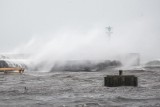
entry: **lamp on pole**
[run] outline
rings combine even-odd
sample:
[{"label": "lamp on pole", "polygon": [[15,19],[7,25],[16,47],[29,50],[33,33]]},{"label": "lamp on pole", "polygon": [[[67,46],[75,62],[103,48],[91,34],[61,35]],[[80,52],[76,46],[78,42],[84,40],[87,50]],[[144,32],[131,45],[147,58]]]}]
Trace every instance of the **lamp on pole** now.
[{"label": "lamp on pole", "polygon": [[107,32],[106,32],[108,35],[110,41],[111,39],[111,35],[113,32],[112,31],[112,27],[108,26],[107,28],[106,26]]}]

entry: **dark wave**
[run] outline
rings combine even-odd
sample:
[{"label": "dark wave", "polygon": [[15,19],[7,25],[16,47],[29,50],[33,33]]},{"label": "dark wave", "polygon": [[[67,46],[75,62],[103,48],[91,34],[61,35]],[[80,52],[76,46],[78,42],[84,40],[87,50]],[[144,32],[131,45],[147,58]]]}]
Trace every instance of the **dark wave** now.
[{"label": "dark wave", "polygon": [[145,101],[150,100],[148,101],[153,100],[155,100],[160,101],[160,97],[150,98],[138,98],[124,97],[119,96],[115,98],[115,101],[123,101],[128,102],[129,101],[134,102],[141,101]]}]

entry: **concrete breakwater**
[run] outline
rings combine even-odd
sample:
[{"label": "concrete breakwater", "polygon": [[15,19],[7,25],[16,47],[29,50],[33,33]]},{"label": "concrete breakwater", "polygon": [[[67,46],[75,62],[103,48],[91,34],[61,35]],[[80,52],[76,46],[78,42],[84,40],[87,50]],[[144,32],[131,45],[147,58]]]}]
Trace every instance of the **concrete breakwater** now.
[{"label": "concrete breakwater", "polygon": [[63,64],[59,63],[55,63],[51,70],[52,71],[100,71],[106,69],[108,67],[117,67],[121,66],[121,62],[114,60],[115,61],[107,60],[97,62],[93,61],[89,61],[73,60],[69,60],[71,61],[67,61]]},{"label": "concrete breakwater", "polygon": [[[121,62],[114,60],[115,61],[107,60],[97,62],[93,61],[87,61],[75,60],[71,60],[69,61],[64,61],[63,63],[59,62],[53,63],[53,67],[51,68],[50,72],[55,71],[99,71],[107,68],[108,67],[117,67],[121,66]],[[46,65],[45,62],[40,64],[40,65],[33,66],[29,66],[26,64],[22,62],[18,62],[15,60],[1,59],[0,62],[0,68],[15,67],[19,67],[31,70],[35,70],[36,71],[41,70],[42,67]]]}]

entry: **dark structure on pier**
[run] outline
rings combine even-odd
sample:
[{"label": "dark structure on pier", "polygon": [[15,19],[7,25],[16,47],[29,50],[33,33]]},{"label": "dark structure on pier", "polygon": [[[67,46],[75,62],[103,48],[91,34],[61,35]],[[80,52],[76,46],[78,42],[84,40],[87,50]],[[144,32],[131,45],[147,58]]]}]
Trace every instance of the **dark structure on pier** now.
[{"label": "dark structure on pier", "polygon": [[104,78],[104,85],[110,87],[126,86],[136,86],[134,87],[138,86],[138,78],[136,76],[132,75],[122,75],[123,71],[121,70],[119,70],[119,75],[108,75],[105,77]]}]

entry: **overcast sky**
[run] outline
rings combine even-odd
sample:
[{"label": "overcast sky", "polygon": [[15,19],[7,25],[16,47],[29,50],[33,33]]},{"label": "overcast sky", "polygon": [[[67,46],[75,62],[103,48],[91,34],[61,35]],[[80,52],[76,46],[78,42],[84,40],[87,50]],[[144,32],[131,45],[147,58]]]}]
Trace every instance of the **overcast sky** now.
[{"label": "overcast sky", "polygon": [[[101,26],[101,28],[105,28],[107,26],[111,26],[114,28],[118,27],[122,27],[127,28],[127,24],[133,30],[137,26],[139,26],[139,24],[132,26],[133,25],[128,23],[133,23],[137,20],[144,23],[146,23],[145,26],[149,26],[146,32],[143,28],[143,32],[150,33],[148,34],[153,34],[155,39],[160,39],[160,0],[0,0],[0,52],[4,52],[14,48],[20,45],[25,42],[30,40],[33,35],[46,36],[45,33],[50,32],[55,32],[60,31],[60,29],[69,27],[71,28],[78,29],[83,32],[88,30],[96,26]],[[123,33],[127,29],[121,29]],[[114,29],[114,33],[119,32]],[[160,44],[155,44],[159,46]],[[145,21],[143,22],[143,20],[147,20]]]}]

